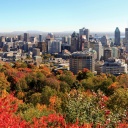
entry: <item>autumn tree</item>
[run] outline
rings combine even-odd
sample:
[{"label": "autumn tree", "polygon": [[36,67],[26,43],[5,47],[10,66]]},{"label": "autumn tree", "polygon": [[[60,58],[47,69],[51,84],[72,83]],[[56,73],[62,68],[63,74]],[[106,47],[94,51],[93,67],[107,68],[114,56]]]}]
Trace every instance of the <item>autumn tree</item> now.
[{"label": "autumn tree", "polygon": [[28,123],[20,118],[21,117],[15,114],[17,110],[18,106],[18,102],[16,98],[15,98],[11,95],[9,95],[3,98],[0,98],[0,127],[3,128],[10,128],[8,127],[17,128],[15,127],[24,128],[29,128],[29,123]]},{"label": "autumn tree", "polygon": [[77,76],[77,80],[78,80],[81,81],[79,80],[90,78],[88,77],[93,77],[94,75],[91,71],[86,68],[82,69],[84,70],[78,72]]},{"label": "autumn tree", "polygon": [[62,81],[66,82],[70,87],[72,86],[76,79],[72,72],[68,71],[64,71],[62,75],[61,73],[58,77],[59,80]]},{"label": "autumn tree", "polygon": [[48,105],[49,105],[49,100],[51,96],[56,96],[57,95],[57,91],[56,90],[51,88],[52,87],[46,86],[45,86],[42,91],[42,96],[41,103]]},{"label": "autumn tree", "polygon": [[6,90],[9,91],[10,85],[10,84],[7,80],[7,78],[4,73],[1,73],[0,71],[0,94],[2,90]]}]

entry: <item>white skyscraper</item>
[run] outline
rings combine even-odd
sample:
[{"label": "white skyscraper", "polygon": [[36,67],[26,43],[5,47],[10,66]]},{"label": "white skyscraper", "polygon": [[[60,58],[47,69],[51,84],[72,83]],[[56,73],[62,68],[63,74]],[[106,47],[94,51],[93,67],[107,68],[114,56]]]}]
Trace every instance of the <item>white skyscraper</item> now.
[{"label": "white skyscraper", "polygon": [[101,59],[103,56],[103,49],[102,45],[100,41],[97,41],[94,45],[94,49],[97,53],[97,60],[101,60]]},{"label": "white skyscraper", "polygon": [[71,44],[71,36],[68,36],[67,38],[67,42],[70,46]]}]

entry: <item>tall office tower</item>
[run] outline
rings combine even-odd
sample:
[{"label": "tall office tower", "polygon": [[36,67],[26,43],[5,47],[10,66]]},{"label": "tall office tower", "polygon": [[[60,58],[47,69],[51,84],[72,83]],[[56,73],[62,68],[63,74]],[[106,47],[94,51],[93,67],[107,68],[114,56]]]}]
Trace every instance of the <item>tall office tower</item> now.
[{"label": "tall office tower", "polygon": [[30,42],[23,42],[23,44],[22,43],[22,41],[20,45],[21,45],[24,45],[19,47],[23,47],[21,48],[25,51],[23,52],[28,52],[32,51],[33,47],[34,49],[34,44]]},{"label": "tall office tower", "polygon": [[62,43],[67,43],[67,36],[63,37],[62,38]]},{"label": "tall office tower", "polygon": [[88,42],[89,40],[89,29],[81,28],[83,29],[79,29],[79,37],[83,36],[81,35],[86,35],[86,38]]},{"label": "tall office tower", "polygon": [[101,37],[100,41],[101,41],[103,47],[107,46],[108,44],[108,37],[104,35],[105,36]]},{"label": "tall office tower", "polygon": [[38,48],[34,48],[33,51],[33,56],[40,56],[40,49]]},{"label": "tall office tower", "polygon": [[128,44],[128,28],[125,28],[125,39]]},{"label": "tall office tower", "polygon": [[37,43],[37,37],[31,36],[30,38],[30,42]]},{"label": "tall office tower", "polygon": [[39,42],[42,42],[43,40],[43,39],[42,35],[39,35]]},{"label": "tall office tower", "polygon": [[61,52],[61,46],[62,42],[60,41],[52,40],[54,41],[48,41],[48,53],[57,53]]},{"label": "tall office tower", "polygon": [[71,44],[71,36],[68,36],[67,38],[67,42],[70,46]]},{"label": "tall office tower", "polygon": [[0,37],[0,42],[5,42],[5,37],[3,36]]},{"label": "tall office tower", "polygon": [[128,53],[128,28],[125,28],[125,44],[126,50]]},{"label": "tall office tower", "polygon": [[81,35],[79,39],[79,51],[83,51],[85,47],[86,48],[89,48],[89,44],[86,38],[86,35]]},{"label": "tall office tower", "polygon": [[25,42],[29,42],[29,33],[24,33],[24,40]]},{"label": "tall office tower", "polygon": [[119,55],[119,49],[116,47],[111,47],[112,51],[112,57],[117,58],[119,58],[120,53]]},{"label": "tall office tower", "polygon": [[52,33],[48,33],[47,37],[45,38],[49,38],[50,40],[50,38],[54,39],[54,34]]},{"label": "tall office tower", "polygon": [[98,42],[95,42],[94,46],[94,50],[96,50],[97,54],[97,60],[101,60],[103,56],[103,47],[100,41],[96,41]]},{"label": "tall office tower", "polygon": [[88,51],[86,52],[76,52],[72,53],[72,55],[70,57],[70,70],[75,74],[76,74],[81,70],[84,68],[88,68],[90,71],[94,72],[95,70],[95,61],[93,55]]},{"label": "tall office tower", "polygon": [[119,46],[121,45],[120,40],[120,31],[118,27],[116,27],[115,32],[115,41],[114,45]]},{"label": "tall office tower", "polygon": [[17,36],[19,42],[20,41],[22,40],[22,36],[20,35]]},{"label": "tall office tower", "polygon": [[47,45],[45,41],[41,41],[43,42],[38,42],[37,47],[38,48],[39,48],[42,53],[46,53],[47,51]]},{"label": "tall office tower", "polygon": [[72,32],[74,33],[71,35],[71,52],[74,52],[79,51],[79,36],[76,32]]},{"label": "tall office tower", "polygon": [[104,60],[107,61],[109,57],[110,59],[112,56],[112,49],[109,47],[108,47],[104,49]]}]

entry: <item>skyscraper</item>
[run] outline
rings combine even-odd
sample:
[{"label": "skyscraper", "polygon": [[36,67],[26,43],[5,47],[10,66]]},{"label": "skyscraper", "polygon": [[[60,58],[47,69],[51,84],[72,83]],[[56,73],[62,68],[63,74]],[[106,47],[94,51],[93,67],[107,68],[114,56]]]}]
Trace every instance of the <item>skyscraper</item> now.
[{"label": "skyscraper", "polygon": [[20,35],[16,36],[18,37],[18,41],[21,41],[22,40],[22,36]]},{"label": "skyscraper", "polygon": [[42,35],[39,35],[39,42],[42,42],[43,38],[42,39]]},{"label": "skyscraper", "polygon": [[114,45],[119,46],[120,46],[121,42],[120,44],[120,31],[118,27],[116,27],[115,32],[115,41]]},{"label": "skyscraper", "polygon": [[92,52],[87,51],[85,52],[76,52],[72,53],[71,57],[70,58],[70,70],[75,74],[79,73],[77,72],[79,71],[83,69],[83,68],[87,68],[91,71],[94,72],[95,70],[95,63],[94,56],[90,53]]},{"label": "skyscraper", "polygon": [[54,40],[50,40],[52,41],[48,41],[48,53],[57,53],[61,52],[61,46],[62,42],[60,41]]},{"label": "skyscraper", "polygon": [[24,40],[25,42],[29,42],[29,33],[24,33]]},{"label": "skyscraper", "polygon": [[100,41],[96,41],[98,42],[95,42],[94,46],[94,50],[96,50],[97,54],[97,60],[101,60],[103,56],[103,49],[102,45]]},{"label": "skyscraper", "polygon": [[71,35],[71,52],[74,52],[79,51],[79,36],[76,32],[72,32],[74,33]]},{"label": "skyscraper", "polygon": [[71,36],[68,36],[67,38],[67,42],[70,46],[71,44]]},{"label": "skyscraper", "polygon": [[105,34],[104,36],[102,36],[100,40],[102,44],[103,48],[104,47],[108,45],[108,38]]},{"label": "skyscraper", "polygon": [[81,28],[83,29],[79,29],[79,37],[83,36],[81,35],[86,35],[86,38],[88,42],[89,40],[89,29]]},{"label": "skyscraper", "polygon": [[128,28],[125,28],[125,43],[126,51],[128,51]]},{"label": "skyscraper", "polygon": [[125,28],[125,40],[127,44],[128,42],[128,28]]},{"label": "skyscraper", "polygon": [[105,61],[109,59],[107,58],[111,58],[112,56],[112,49],[109,47],[108,47],[104,49],[104,59]]}]

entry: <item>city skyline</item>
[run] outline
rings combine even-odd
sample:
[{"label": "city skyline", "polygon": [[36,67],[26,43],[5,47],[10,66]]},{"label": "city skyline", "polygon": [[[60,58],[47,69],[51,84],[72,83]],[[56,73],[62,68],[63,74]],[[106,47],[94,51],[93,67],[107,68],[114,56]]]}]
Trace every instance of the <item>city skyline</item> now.
[{"label": "city skyline", "polygon": [[127,0],[109,0],[105,1],[101,0],[88,0],[90,1],[84,0],[48,0],[50,1],[42,0],[19,0],[21,1],[15,0],[1,0],[0,2],[1,6],[0,11],[1,18],[0,25],[0,32],[24,31],[31,30],[36,30],[46,32],[53,32],[74,31],[78,31],[83,27],[90,29],[91,32],[114,32],[115,28],[117,27],[119,28],[122,33],[126,30],[124,29],[128,27],[128,21],[127,14],[128,10],[127,6],[128,2]]}]

